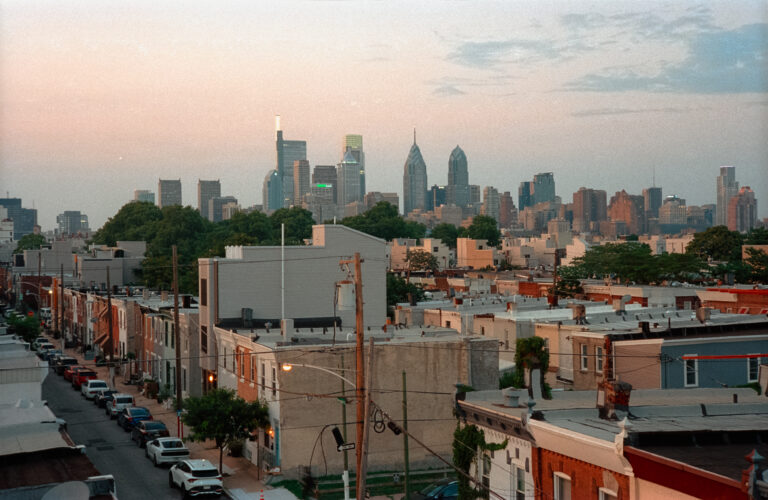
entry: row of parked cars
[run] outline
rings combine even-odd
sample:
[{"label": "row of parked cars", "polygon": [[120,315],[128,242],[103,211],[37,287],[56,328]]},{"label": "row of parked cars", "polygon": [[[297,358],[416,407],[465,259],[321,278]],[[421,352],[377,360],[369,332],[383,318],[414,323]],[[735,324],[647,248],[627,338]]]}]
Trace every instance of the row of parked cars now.
[{"label": "row of parked cars", "polygon": [[106,416],[113,420],[126,432],[130,432],[131,438],[140,448],[144,448],[146,457],[157,467],[167,464],[172,464],[169,473],[169,486],[181,489],[185,496],[220,495],[223,491],[222,477],[217,468],[207,460],[190,459],[190,453],[182,440],[176,437],[172,437],[164,423],[155,420],[147,408],[136,406],[134,396],[111,389],[106,381],[97,378],[97,373],[91,368],[78,364],[77,359],[59,354],[53,355],[49,360],[49,364],[55,372],[71,383],[74,390],[79,390],[82,396],[104,410]]}]

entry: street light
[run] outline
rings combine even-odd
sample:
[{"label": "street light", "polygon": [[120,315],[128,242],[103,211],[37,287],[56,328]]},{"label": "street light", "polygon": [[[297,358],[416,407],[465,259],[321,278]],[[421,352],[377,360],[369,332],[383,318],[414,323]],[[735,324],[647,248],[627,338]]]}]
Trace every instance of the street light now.
[{"label": "street light", "polygon": [[316,369],[332,375],[348,383],[352,388],[357,389],[356,385],[350,380],[335,371],[340,369],[335,369],[306,364],[280,363],[281,370],[287,372],[292,371],[293,367],[301,367],[305,368]]}]

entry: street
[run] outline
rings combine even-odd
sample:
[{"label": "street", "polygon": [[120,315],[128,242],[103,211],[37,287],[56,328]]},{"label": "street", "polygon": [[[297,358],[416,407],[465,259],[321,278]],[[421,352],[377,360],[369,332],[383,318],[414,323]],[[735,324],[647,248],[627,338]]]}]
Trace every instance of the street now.
[{"label": "street", "polygon": [[171,490],[168,484],[168,466],[156,469],[144,455],[144,450],[140,448],[130,438],[130,433],[125,432],[105,415],[104,411],[82,397],[79,392],[72,389],[70,383],[51,371],[43,383],[43,398],[55,414],[66,421],[69,434],[77,445],[85,445],[87,454],[94,466],[103,474],[112,474],[116,480],[117,495],[120,500],[169,499],[178,499],[182,494],[176,490]]}]

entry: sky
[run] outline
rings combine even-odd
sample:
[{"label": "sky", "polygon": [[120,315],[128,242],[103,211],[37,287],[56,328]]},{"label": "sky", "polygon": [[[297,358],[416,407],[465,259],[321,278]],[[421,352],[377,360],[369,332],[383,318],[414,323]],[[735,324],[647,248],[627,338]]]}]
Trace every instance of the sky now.
[{"label": "sky", "polygon": [[403,165],[415,135],[427,165],[429,185],[446,183],[449,153],[458,143],[468,156],[470,183],[512,192],[517,203],[517,186],[539,172],[554,172],[557,193],[567,203],[579,186],[638,194],[653,183],[693,204],[715,203],[718,167],[733,164],[738,182],[755,190],[759,217],[768,217],[768,1],[733,2],[513,1],[504,2],[232,1],[77,1],[3,0],[0,4],[0,196],[22,197],[25,206],[38,208],[38,222],[45,230],[54,228],[57,213],[77,209],[89,216],[91,228],[98,228],[140,189],[157,190],[158,178],[182,180],[184,204],[197,205],[197,179],[220,179],[223,195],[235,195],[243,207],[261,202],[263,178],[275,165],[275,115],[280,115],[285,138],[306,140],[310,165],[339,163],[344,134],[363,134],[368,191],[402,192]]}]

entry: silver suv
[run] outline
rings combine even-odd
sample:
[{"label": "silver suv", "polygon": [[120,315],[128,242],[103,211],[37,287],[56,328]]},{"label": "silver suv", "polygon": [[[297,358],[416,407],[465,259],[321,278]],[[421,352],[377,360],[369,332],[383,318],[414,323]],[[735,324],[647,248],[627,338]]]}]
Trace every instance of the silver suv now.
[{"label": "silver suv", "polygon": [[116,418],[118,415],[124,408],[133,407],[135,403],[133,396],[123,393],[118,393],[113,395],[112,399],[107,402],[106,407],[106,414],[112,419]]}]

